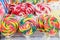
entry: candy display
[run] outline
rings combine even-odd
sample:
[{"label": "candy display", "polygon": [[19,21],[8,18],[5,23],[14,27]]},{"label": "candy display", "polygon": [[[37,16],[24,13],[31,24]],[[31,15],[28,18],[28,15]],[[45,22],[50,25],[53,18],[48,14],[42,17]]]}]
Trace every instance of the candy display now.
[{"label": "candy display", "polygon": [[51,12],[51,9],[48,4],[41,3],[37,3],[39,4],[36,4],[36,11],[37,15],[40,14],[46,13],[47,14]]},{"label": "candy display", "polygon": [[18,27],[18,21],[15,19],[14,18],[12,15],[8,15],[4,16],[4,17],[1,24],[2,30],[2,35],[6,36],[10,36],[15,33]]},{"label": "candy display", "polygon": [[25,35],[32,35],[36,30],[36,24],[33,18],[33,15],[29,14],[31,15],[29,15],[25,18],[23,18],[21,19],[19,28],[20,32],[21,32]]},{"label": "candy display", "polygon": [[[22,36],[23,38],[23,35],[26,39],[27,40],[31,40],[30,37],[32,36],[36,36],[35,34],[37,34],[37,36],[41,36],[42,36],[42,38],[43,40],[47,39],[46,40],[50,38],[50,36],[59,36],[58,33],[59,35],[60,27],[60,1],[56,0],[0,0],[0,32],[3,37],[4,35],[6,40],[10,40],[10,37],[14,37],[14,40],[16,35],[18,36]],[[42,35],[41,34],[42,32]]]}]

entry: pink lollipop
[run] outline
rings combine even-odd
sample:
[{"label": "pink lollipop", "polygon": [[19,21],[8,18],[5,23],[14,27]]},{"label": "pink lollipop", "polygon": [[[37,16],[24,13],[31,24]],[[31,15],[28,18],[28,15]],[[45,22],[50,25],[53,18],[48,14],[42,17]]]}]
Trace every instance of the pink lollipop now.
[{"label": "pink lollipop", "polygon": [[51,9],[48,4],[41,3],[37,3],[39,4],[36,4],[36,13],[43,14],[43,13],[47,13],[47,14],[51,12]]}]

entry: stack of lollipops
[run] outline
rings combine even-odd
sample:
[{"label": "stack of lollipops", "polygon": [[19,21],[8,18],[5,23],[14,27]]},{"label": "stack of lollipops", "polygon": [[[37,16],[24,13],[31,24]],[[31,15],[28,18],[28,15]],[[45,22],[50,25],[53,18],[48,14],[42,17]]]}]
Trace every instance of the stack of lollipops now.
[{"label": "stack of lollipops", "polygon": [[[53,36],[57,34],[59,30],[59,25],[60,25],[57,19],[58,18],[53,17],[55,16],[50,15],[51,9],[49,6],[49,4],[39,3],[38,3],[35,5],[34,5],[30,3],[20,3],[16,5],[10,5],[9,10],[10,10],[8,14],[4,16],[2,20],[0,25],[1,25],[0,29],[1,27],[1,31],[2,35],[7,36],[13,35],[13,34],[17,32],[18,29],[19,31],[20,32],[25,35],[29,36],[33,34],[34,34],[35,31],[38,31],[46,33],[49,35],[52,35]],[[20,17],[19,22],[16,17],[18,17],[16,16]],[[21,17],[22,15],[22,19]]]}]

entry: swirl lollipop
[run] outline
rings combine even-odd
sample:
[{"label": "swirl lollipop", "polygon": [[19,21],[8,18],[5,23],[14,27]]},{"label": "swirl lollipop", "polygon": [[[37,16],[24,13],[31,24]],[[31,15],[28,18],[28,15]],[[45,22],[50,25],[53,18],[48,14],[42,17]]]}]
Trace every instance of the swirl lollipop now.
[{"label": "swirl lollipop", "polygon": [[54,17],[49,17],[48,20],[48,25],[49,25],[51,29],[49,29],[50,31],[48,32],[52,35],[56,35],[58,31],[59,25],[59,24],[58,20]]},{"label": "swirl lollipop", "polygon": [[1,24],[2,28],[2,35],[6,36],[10,36],[16,32],[18,25],[18,23],[16,19],[15,20],[13,16],[12,18],[11,14],[10,16],[6,15],[3,19]]},{"label": "swirl lollipop", "polygon": [[[41,30],[44,32],[46,32],[50,34],[50,35],[54,35],[57,34],[59,26],[59,24],[58,20],[54,17],[53,16],[44,14],[45,15],[40,15],[39,19],[38,20],[38,25],[40,29]],[[44,30],[42,30],[42,29],[43,29]],[[51,30],[52,30],[52,31],[51,32]]]},{"label": "swirl lollipop", "polygon": [[[58,28],[59,28],[59,23],[58,20],[55,17],[51,16],[51,15],[43,14],[43,15],[40,15],[40,17],[38,19],[37,23],[38,23],[39,28],[38,29],[39,29],[39,31],[41,32],[41,31],[44,32],[45,36],[42,39],[45,39],[46,38],[46,40],[50,39],[50,36],[55,36],[58,33],[58,30],[59,30]],[[47,36],[47,35],[49,35]],[[48,38],[47,38],[48,37]]]},{"label": "swirl lollipop", "polygon": [[36,4],[36,11],[37,15],[40,14],[46,13],[47,14],[51,12],[51,9],[48,4],[41,3],[37,3],[39,4]]},{"label": "swirl lollipop", "polygon": [[59,23],[57,19],[53,16],[49,15],[45,15],[44,18],[44,28],[45,32],[49,33],[49,35],[53,36],[57,34],[58,33]]},{"label": "swirl lollipop", "polygon": [[32,19],[32,15],[28,15],[28,17],[24,18],[21,19],[20,24],[19,31],[23,33],[23,34],[29,36],[27,35],[32,35],[36,30],[36,24],[33,18]]},{"label": "swirl lollipop", "polygon": [[35,12],[35,9],[33,5],[29,3],[18,3],[20,4],[16,5],[12,11],[13,14],[18,15],[23,15],[30,14]]}]

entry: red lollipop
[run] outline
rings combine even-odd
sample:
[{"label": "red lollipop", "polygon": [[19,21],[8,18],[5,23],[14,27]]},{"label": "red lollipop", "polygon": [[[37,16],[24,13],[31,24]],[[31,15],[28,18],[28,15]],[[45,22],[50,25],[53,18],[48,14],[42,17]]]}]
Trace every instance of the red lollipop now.
[{"label": "red lollipop", "polygon": [[35,12],[35,9],[33,5],[29,3],[18,3],[20,4],[16,5],[12,11],[13,14],[20,15],[25,15],[30,14]]}]

